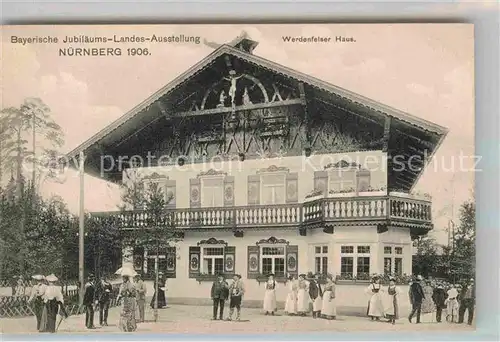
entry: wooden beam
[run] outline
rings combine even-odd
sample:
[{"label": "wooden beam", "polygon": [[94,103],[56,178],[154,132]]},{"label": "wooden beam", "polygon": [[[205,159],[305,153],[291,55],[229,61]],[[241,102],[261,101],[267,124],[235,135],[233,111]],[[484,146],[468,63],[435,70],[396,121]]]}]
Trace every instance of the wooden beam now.
[{"label": "wooden beam", "polygon": [[[259,103],[246,105],[236,106],[235,109],[237,111],[244,111],[262,109],[283,106],[288,106],[300,104],[304,104],[304,101],[301,99],[289,99],[291,100],[275,101],[277,102]],[[230,107],[218,107],[220,108],[206,109],[197,111],[179,112],[172,114],[176,117],[180,117],[199,116],[204,115],[223,114],[232,113],[233,109]]]},{"label": "wooden beam", "polygon": [[382,123],[376,120],[357,113],[344,107],[332,102],[327,101],[317,97],[314,97],[313,99],[320,102],[324,103],[325,105],[334,107],[352,115],[358,116],[359,117],[365,120],[370,121],[382,127]]},{"label": "wooden beam", "polygon": [[425,140],[423,140],[415,136],[403,131],[402,130],[397,128],[392,128],[395,130],[399,133],[415,141],[416,141],[426,147],[432,149],[434,149],[436,145],[429,142]]},{"label": "wooden beam", "polygon": [[385,120],[384,127],[383,146],[383,152],[387,152],[388,150],[390,133],[391,119],[391,117],[387,115]]}]

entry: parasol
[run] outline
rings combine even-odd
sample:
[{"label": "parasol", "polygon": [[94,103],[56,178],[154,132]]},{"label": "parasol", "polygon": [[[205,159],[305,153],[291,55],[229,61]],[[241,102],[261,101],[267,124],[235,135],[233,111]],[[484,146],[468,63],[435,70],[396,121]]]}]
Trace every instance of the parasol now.
[{"label": "parasol", "polygon": [[115,273],[115,274],[123,276],[133,277],[138,274],[137,273],[134,269],[128,266],[122,266],[122,267],[118,269]]}]

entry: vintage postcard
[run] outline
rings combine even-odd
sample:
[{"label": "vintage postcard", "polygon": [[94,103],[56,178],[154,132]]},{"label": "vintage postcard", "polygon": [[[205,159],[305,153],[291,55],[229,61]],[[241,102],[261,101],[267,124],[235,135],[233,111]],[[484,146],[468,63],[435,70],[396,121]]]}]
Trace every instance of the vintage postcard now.
[{"label": "vintage postcard", "polygon": [[475,330],[475,221],[474,176],[479,159],[474,154],[474,39],[473,24],[327,24],[191,25],[3,26],[1,54],[0,181],[1,268],[0,273],[0,327],[3,334],[134,333],[216,333],[231,334],[357,331],[382,331]]}]

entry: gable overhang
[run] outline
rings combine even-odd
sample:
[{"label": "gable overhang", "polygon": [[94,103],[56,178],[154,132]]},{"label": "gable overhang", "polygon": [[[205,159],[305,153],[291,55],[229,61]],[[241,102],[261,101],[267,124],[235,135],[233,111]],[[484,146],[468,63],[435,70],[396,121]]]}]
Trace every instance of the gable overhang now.
[{"label": "gable overhang", "polygon": [[[119,182],[122,177],[122,172],[102,172],[103,162],[116,155],[116,146],[126,139],[130,139],[147,127],[162,120],[168,120],[176,115],[172,111],[163,107],[160,100],[173,98],[198,75],[207,70],[217,61],[226,55],[234,57],[242,61],[303,84],[307,87],[307,93],[315,100],[322,101],[333,106],[339,105],[350,113],[362,116],[383,126],[385,122],[389,122],[388,154],[397,154],[401,152],[408,158],[408,153],[417,153],[424,157],[420,170],[409,172],[389,173],[388,178],[389,187],[410,190],[415,186],[425,167],[441,144],[448,132],[446,128],[350,91],[247,52],[228,45],[221,46],[132,109],[68,153],[66,157],[78,160],[81,152],[85,153],[85,172],[108,181]],[[401,140],[408,144],[414,144],[407,152]]]}]

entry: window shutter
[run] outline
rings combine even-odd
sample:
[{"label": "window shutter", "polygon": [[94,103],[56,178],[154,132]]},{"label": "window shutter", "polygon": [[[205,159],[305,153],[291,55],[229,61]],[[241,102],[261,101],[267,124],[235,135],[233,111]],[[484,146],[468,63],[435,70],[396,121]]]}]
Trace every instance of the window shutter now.
[{"label": "window shutter", "polygon": [[167,208],[176,208],[176,181],[174,180],[167,180],[165,183],[165,190],[164,190],[167,203]]},{"label": "window shutter", "polygon": [[231,275],[231,276],[235,274],[235,247],[234,247],[229,246],[224,248],[224,271],[226,276]]},{"label": "window shutter", "polygon": [[287,173],[286,176],[286,203],[297,203],[298,201],[298,173]]},{"label": "window shutter", "polygon": [[248,178],[248,205],[256,205],[260,204],[260,175],[249,175]]},{"label": "window shutter", "polygon": [[370,185],[370,171],[365,169],[361,169],[356,173],[356,177],[357,191],[359,192],[366,191],[369,189]]},{"label": "window shutter", "polygon": [[234,176],[226,176],[224,179],[224,206],[234,206]]},{"label": "window shutter", "polygon": [[169,278],[176,278],[176,255],[177,257],[176,251],[176,247],[168,247],[166,253],[166,276]]},{"label": "window shutter", "polygon": [[288,245],[286,249],[286,261],[287,273],[296,277],[298,277],[298,245]]},{"label": "window shutter", "polygon": [[256,279],[259,275],[259,268],[260,262],[259,258],[260,250],[258,246],[248,246],[248,257],[247,274],[247,278],[250,279]]},{"label": "window shutter", "polygon": [[189,278],[195,278],[199,275],[200,271],[200,247],[189,247]]},{"label": "window shutter", "polygon": [[314,174],[314,190],[320,190],[322,191],[324,195],[326,195],[328,191],[328,172],[326,171],[315,171]]},{"label": "window shutter", "polygon": [[201,205],[201,183],[199,178],[193,178],[195,179],[190,179],[190,207],[193,208],[199,208]]}]

